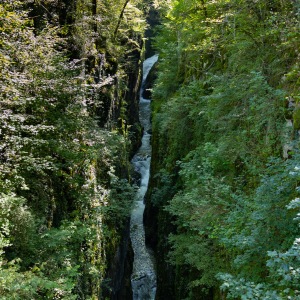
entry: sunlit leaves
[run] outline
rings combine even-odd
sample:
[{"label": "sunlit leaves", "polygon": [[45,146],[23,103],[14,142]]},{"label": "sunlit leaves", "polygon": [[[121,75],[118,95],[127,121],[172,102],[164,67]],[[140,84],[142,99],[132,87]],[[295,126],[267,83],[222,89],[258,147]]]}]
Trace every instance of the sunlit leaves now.
[{"label": "sunlit leaves", "polygon": [[[101,295],[101,282],[105,276],[106,266],[106,247],[117,247],[115,242],[128,219],[135,190],[127,181],[118,178],[124,169],[128,176],[128,142],[125,135],[99,127],[99,119],[103,104],[100,98],[106,92],[114,102],[118,90],[103,91],[104,87],[115,85],[116,76],[125,76],[124,70],[115,70],[115,74],[107,74],[108,64],[105,57],[106,51],[110,53],[114,51],[106,46],[98,53],[100,35],[104,39],[107,32],[112,44],[112,33],[116,23],[110,17],[111,12],[102,10],[105,4],[109,8],[116,3],[96,1],[98,5],[96,13],[91,11],[90,1],[78,1],[72,38],[78,38],[77,45],[81,50],[79,59],[73,60],[65,55],[66,40],[59,37],[60,29],[49,25],[44,18],[42,28],[33,28],[21,2],[5,1],[0,7],[0,79],[1,103],[0,132],[0,165],[1,217],[0,249],[3,255],[0,259],[1,270],[0,295],[4,299],[75,299],[84,289],[85,297]],[[118,51],[113,59],[117,67],[119,57],[127,55],[126,50],[139,47],[131,33],[139,34],[143,28],[140,21],[141,13],[134,2],[127,10],[121,28],[122,34],[130,36],[130,46],[117,43]],[[43,12],[58,5],[57,1],[31,1],[32,5],[42,8]],[[86,64],[94,57],[97,70]],[[116,121],[110,116],[104,116],[112,122]],[[114,234],[113,242],[107,238]],[[96,21],[99,31],[95,32]]]}]

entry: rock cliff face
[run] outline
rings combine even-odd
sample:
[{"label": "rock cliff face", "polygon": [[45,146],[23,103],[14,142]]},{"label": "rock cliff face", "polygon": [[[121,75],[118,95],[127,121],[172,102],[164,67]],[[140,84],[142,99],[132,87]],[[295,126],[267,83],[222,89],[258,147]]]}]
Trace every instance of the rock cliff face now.
[{"label": "rock cliff face", "polygon": [[160,16],[158,12],[153,5],[151,5],[149,11],[147,18],[147,22],[149,25],[145,32],[146,44],[145,42],[146,54],[146,58],[150,57],[155,54],[155,50],[152,44],[152,40],[155,35],[155,26],[159,25],[161,23]]},{"label": "rock cliff face", "polygon": [[154,83],[155,79],[157,78],[156,73],[157,73],[156,66],[155,64],[150,71],[147,77],[147,79],[145,83],[144,84],[143,88],[143,92],[142,96],[147,99],[151,99],[152,94],[152,90]]},{"label": "rock cliff face", "polygon": [[[146,203],[144,215],[144,222],[146,237],[146,243],[152,248],[153,248],[156,255],[157,273],[157,286],[156,299],[160,300],[168,298],[169,299],[175,299],[175,291],[179,289],[178,285],[175,289],[175,271],[173,266],[168,263],[168,255],[170,248],[167,241],[168,235],[173,229],[171,216],[161,207],[159,205],[155,205],[151,200],[156,189],[161,187],[159,180],[153,175],[158,173],[160,169],[160,159],[164,149],[160,149],[158,142],[158,132],[153,125],[152,136],[152,147],[151,173],[148,190],[145,200]],[[167,199],[164,199],[164,203],[167,203]]]},{"label": "rock cliff face", "polygon": [[133,259],[133,253],[130,240],[130,222],[128,221],[124,229],[121,234],[121,240],[108,259],[108,266],[107,277],[103,286],[104,291],[103,296],[113,300],[132,300],[131,278]]},{"label": "rock cliff face", "polygon": [[[66,42],[65,46],[70,58],[82,61],[86,75],[90,77],[90,83],[103,84],[103,88],[89,97],[93,100],[86,104],[88,113],[97,120],[100,130],[116,130],[122,135],[128,137],[130,141],[127,146],[125,161],[115,165],[115,176],[126,179],[130,178],[129,161],[141,144],[142,128],[139,122],[139,94],[141,79],[141,64],[143,53],[143,43],[142,34],[134,32],[128,29],[129,33],[118,36],[116,21],[105,15],[105,10],[100,2],[93,0],[87,1],[59,0],[58,4],[52,1],[38,2],[29,1],[30,16],[34,21],[34,31],[41,32],[45,26],[46,22],[64,28],[61,33]],[[115,300],[121,300],[132,299],[131,284],[130,280],[132,271],[133,255],[130,239],[130,223],[128,219],[124,225],[117,228],[107,228],[113,236],[105,242],[104,250],[105,256],[106,274],[102,284],[100,298],[105,297]],[[52,217],[54,226],[58,226],[63,218],[67,217],[69,212],[73,210],[68,200],[62,200],[56,207]],[[118,8],[114,6],[113,18],[117,19],[119,12]],[[57,193],[64,194],[63,186]],[[120,2],[120,8],[125,4]],[[98,18],[100,22],[94,22]],[[109,182],[109,178],[103,180]],[[86,294],[90,293],[87,288]]]}]

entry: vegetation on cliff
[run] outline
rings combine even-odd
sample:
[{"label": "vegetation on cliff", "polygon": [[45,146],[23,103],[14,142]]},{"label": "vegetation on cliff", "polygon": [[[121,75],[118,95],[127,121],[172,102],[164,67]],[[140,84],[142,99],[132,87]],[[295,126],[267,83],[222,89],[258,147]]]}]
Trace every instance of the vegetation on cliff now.
[{"label": "vegetation on cliff", "polygon": [[138,122],[138,91],[140,79],[140,63],[142,52],[142,36],[145,26],[144,15],[146,7],[143,1],[58,0],[20,1],[3,0],[0,5],[0,107],[0,268],[0,299],[102,299],[116,293],[108,275],[110,266],[115,260],[128,219],[135,188],[131,185],[129,159],[133,149],[137,147],[140,126]]},{"label": "vegetation on cliff", "polygon": [[[159,57],[157,77],[153,93],[153,125],[151,179],[145,215],[147,239],[157,250],[158,280],[157,299],[300,299],[299,188],[300,173],[299,132],[300,125],[299,88],[300,7],[298,1],[264,0],[163,0],[159,1],[125,0],[3,0],[0,5],[0,270],[0,299],[130,299],[130,295],[121,291],[122,279],[113,276],[125,273],[124,251],[128,251],[128,241],[123,240],[135,191],[131,183],[129,157],[138,146],[141,130],[138,120],[138,97],[145,14],[150,2],[164,16],[155,41]],[[157,14],[152,10],[153,15],[157,24]]]},{"label": "vegetation on cliff", "polygon": [[[184,0],[172,1],[161,1],[161,13],[164,17],[155,41],[159,53],[158,76],[153,92],[153,154],[151,170],[152,174],[145,215],[149,242],[155,246],[158,254],[158,284],[157,299],[165,299],[168,294],[173,299],[278,299],[299,299],[300,272],[299,219],[299,150],[299,83],[300,7],[297,1],[262,0],[254,1],[240,0],[202,1]],[[151,224],[150,215],[155,215],[156,224]]]}]

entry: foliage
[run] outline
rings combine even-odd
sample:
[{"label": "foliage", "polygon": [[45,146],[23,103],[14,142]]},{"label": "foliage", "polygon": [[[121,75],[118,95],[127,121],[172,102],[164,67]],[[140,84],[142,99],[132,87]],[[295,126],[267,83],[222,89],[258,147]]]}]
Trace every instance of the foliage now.
[{"label": "foliage", "polygon": [[[267,283],[260,283],[250,282],[242,278],[235,278],[228,274],[219,274],[218,276],[223,282],[221,289],[228,290],[228,299],[235,299],[239,297],[242,299],[299,299],[300,295],[299,288],[300,271],[299,266],[299,238],[296,238],[290,248],[285,252],[275,251],[268,251],[268,259],[266,265],[269,270],[268,279]],[[299,208],[299,197],[290,202],[287,206],[288,209],[292,209]],[[298,216],[294,219],[298,221]]]},{"label": "foliage", "polygon": [[155,188],[152,192],[151,199],[151,203],[155,206],[160,207],[165,201],[166,203],[166,199],[171,199],[174,194],[176,190],[176,189],[173,184],[174,179],[172,177],[166,170],[161,170],[160,173],[156,174],[156,178],[161,186],[161,188]]},{"label": "foliage", "polygon": [[[64,276],[61,268],[59,274],[53,277],[54,273],[51,274],[51,279],[43,273],[48,269],[53,270],[53,264],[49,265],[47,269],[45,264],[39,268],[36,266],[28,271],[21,271],[20,265],[21,263],[20,259],[11,260],[9,262],[5,260],[5,253],[10,246],[20,247],[28,243],[32,243],[31,239],[33,234],[34,219],[28,207],[25,206],[25,199],[12,194],[8,195],[2,194],[0,199],[1,207],[1,215],[0,219],[1,229],[0,235],[1,261],[0,270],[1,268],[0,293],[2,299],[54,299],[75,299],[74,295],[71,294],[76,282],[76,272],[72,271],[71,265],[64,265],[66,270]],[[66,263],[68,259],[64,257]]]},{"label": "foliage", "polygon": [[[299,174],[298,169],[299,153],[291,159],[285,162],[277,161],[272,162],[268,168],[268,173],[262,181],[252,202],[248,203],[239,202],[240,210],[228,214],[229,227],[230,231],[225,229],[221,231],[221,241],[225,244],[227,249],[233,251],[233,249],[236,256],[233,262],[234,266],[237,270],[238,277],[237,281],[227,274],[220,275],[220,279],[224,280],[223,289],[229,284],[228,288],[231,294],[235,290],[242,295],[251,286],[255,289],[261,289],[267,296],[270,291],[280,299],[297,294],[298,278],[297,272],[299,256],[298,250],[297,236],[299,233],[299,227],[296,222],[292,222],[294,213],[289,212],[286,207],[294,211],[297,207],[297,199],[290,201],[295,194],[294,188],[299,181]],[[256,283],[261,281],[261,277],[266,271],[266,265],[268,269],[264,284]],[[242,216],[246,215],[250,217],[235,228]],[[235,280],[237,289],[230,285]],[[291,279],[295,274],[295,280]]]},{"label": "foliage", "polygon": [[[150,184],[152,193],[152,206],[159,204],[158,214],[164,209],[173,216],[175,228],[169,226],[169,240],[172,245],[168,261],[176,266],[172,289],[179,285],[188,287],[178,298],[199,299],[207,297],[221,297],[217,291],[222,284],[229,298],[256,299],[278,299],[297,296],[297,286],[283,281],[291,274],[280,263],[290,255],[296,282],[299,286],[297,242],[292,246],[299,233],[297,225],[293,220],[293,213],[285,208],[294,196],[299,179],[297,172],[299,158],[298,153],[298,100],[299,87],[296,77],[299,60],[297,52],[299,44],[299,8],[294,1],[252,1],[236,0],[208,1],[170,1],[164,7],[165,17],[155,40],[159,54],[158,75],[153,92],[153,140],[154,150],[152,162],[153,177]],[[175,189],[170,197],[165,197],[166,186],[156,178],[163,171],[176,180]],[[163,265],[158,271],[160,276],[167,267]],[[162,246],[158,252],[168,251]],[[163,244],[158,236],[158,247]],[[209,293],[203,296],[202,289]],[[222,271],[222,276],[215,277]]]},{"label": "foliage", "polygon": [[[132,52],[140,53],[140,36],[144,28],[143,17],[139,1],[132,1],[125,8],[124,15],[120,16],[123,1],[26,1],[22,2],[5,0],[0,5],[0,75],[1,87],[0,104],[1,108],[0,127],[0,256],[1,271],[0,290],[1,299],[94,299],[102,294],[101,284],[107,275],[108,257],[113,257],[121,238],[121,233],[129,217],[135,190],[130,184],[128,153],[131,149],[128,137],[129,124],[125,126],[129,113],[128,105],[125,100],[127,91],[126,85],[136,59]],[[120,24],[114,36],[119,17]]]}]

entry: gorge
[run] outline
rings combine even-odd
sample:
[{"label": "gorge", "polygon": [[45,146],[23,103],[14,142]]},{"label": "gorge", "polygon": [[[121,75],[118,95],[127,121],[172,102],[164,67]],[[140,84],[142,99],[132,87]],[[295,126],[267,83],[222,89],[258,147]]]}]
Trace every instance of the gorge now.
[{"label": "gorge", "polygon": [[300,254],[299,230],[300,154],[299,150],[300,104],[300,10],[299,1],[289,0],[200,0],[27,0],[21,1],[1,0],[0,8],[0,298],[4,300],[60,299],[67,300],[167,300],[300,300]]},{"label": "gorge", "polygon": [[150,120],[151,114],[150,99],[144,99],[142,95],[147,77],[151,68],[157,60],[159,56],[155,55],[145,60],[143,64],[143,74],[142,87],[140,93],[140,103],[139,107],[140,117],[140,121],[144,131],[142,139],[142,144],[138,151],[135,155],[132,160],[136,172],[138,172],[141,176],[139,189],[136,196],[135,205],[131,215],[131,239],[134,252],[134,258],[132,279],[133,297],[134,300],[155,300],[156,282],[156,277],[154,265],[154,257],[145,246],[145,235],[143,222],[144,206],[144,197],[147,190],[150,172],[151,150],[150,138],[151,124]]}]

